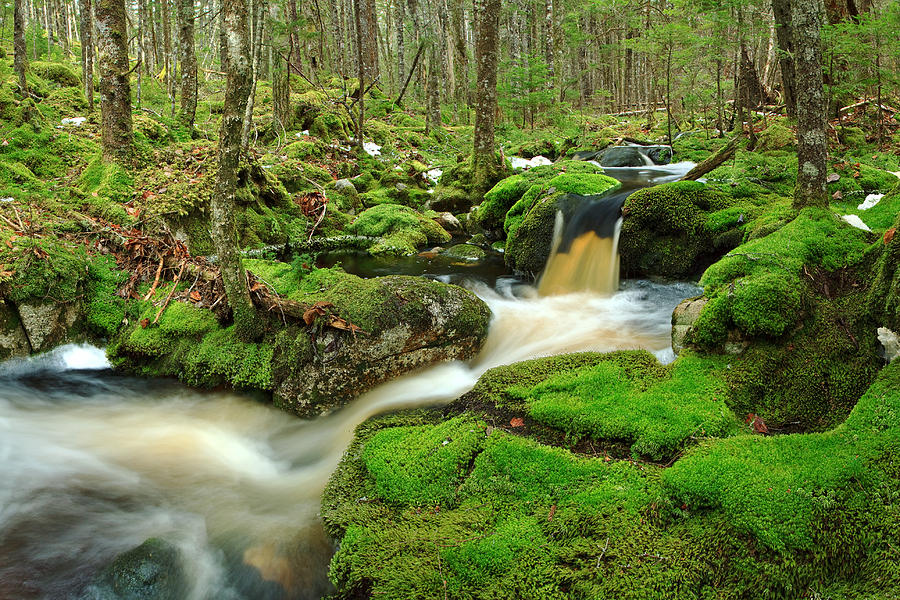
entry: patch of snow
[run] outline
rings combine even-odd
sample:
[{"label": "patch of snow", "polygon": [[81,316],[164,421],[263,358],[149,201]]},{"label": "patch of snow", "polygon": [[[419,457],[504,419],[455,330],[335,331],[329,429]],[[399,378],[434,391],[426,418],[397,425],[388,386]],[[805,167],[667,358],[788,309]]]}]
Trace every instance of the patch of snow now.
[{"label": "patch of snow", "polygon": [[858,210],[866,210],[876,206],[879,202],[884,196],[884,194],[869,194],[862,203],[857,206]]},{"label": "patch of snow", "polygon": [[70,125],[76,127],[80,127],[86,122],[87,118],[85,117],[72,117],[68,118],[62,118],[61,122],[63,126]]},{"label": "patch of snow", "polygon": [[364,151],[371,156],[375,157],[381,155],[381,146],[373,142],[364,142],[363,147]]},{"label": "patch of snow", "polygon": [[863,222],[859,216],[855,215],[844,215],[840,218],[852,226],[861,230],[871,232],[871,229]]},{"label": "patch of snow", "polygon": [[3,197],[5,198],[0,198],[0,203],[4,203],[16,201],[15,200],[13,197]]},{"label": "patch of snow", "polygon": [[438,182],[443,173],[442,169],[438,168],[428,170],[425,174],[426,178],[434,183]]},{"label": "patch of snow", "polygon": [[524,170],[538,166],[553,164],[551,160],[542,156],[537,156],[531,159],[527,159],[520,157],[513,156],[508,158],[512,168],[515,169],[520,169]]}]

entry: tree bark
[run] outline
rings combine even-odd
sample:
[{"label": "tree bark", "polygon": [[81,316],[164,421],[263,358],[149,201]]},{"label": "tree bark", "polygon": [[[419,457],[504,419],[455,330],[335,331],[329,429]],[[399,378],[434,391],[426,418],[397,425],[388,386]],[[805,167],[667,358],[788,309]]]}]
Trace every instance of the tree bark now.
[{"label": "tree bark", "polygon": [[395,38],[397,62],[397,86],[403,85],[402,84],[405,73],[405,45],[404,34],[405,12],[405,0],[395,0]]},{"label": "tree bark", "polygon": [[95,11],[97,34],[100,84],[102,135],[103,160],[126,162],[131,158],[133,147],[132,119],[127,48],[126,14],[123,0],[98,0]]},{"label": "tree bark", "polygon": [[27,58],[27,50],[25,38],[25,29],[23,0],[14,0],[14,69],[17,76],[18,84],[20,93],[27,94],[28,88],[26,80]]},{"label": "tree bark", "polygon": [[236,332],[239,338],[245,341],[256,339],[259,334],[259,318],[254,308],[250,297],[246,274],[238,248],[234,216],[242,126],[249,94],[252,85],[248,28],[248,13],[246,0],[223,0],[224,35],[226,47],[224,55],[227,78],[224,108],[219,134],[218,161],[215,190],[210,199],[210,233],[217,255],[227,298],[232,311]]},{"label": "tree bark", "polygon": [[425,134],[427,135],[436,129],[440,128],[441,120],[439,86],[438,82],[441,77],[440,61],[437,56],[437,51],[433,45],[429,50],[428,79],[426,85],[426,123]]},{"label": "tree bark", "polygon": [[826,104],[823,87],[822,55],[820,35],[824,11],[822,0],[792,0],[792,20],[794,29],[795,65],[795,80],[797,97],[798,147],[798,174],[793,203],[795,208],[810,206],[828,207],[828,197],[826,189],[827,147],[825,110]]},{"label": "tree bark", "polygon": [[195,11],[194,0],[177,0],[179,32],[179,57],[181,77],[180,102],[179,120],[185,127],[193,128],[197,105],[197,92],[198,82],[197,63],[195,51]]},{"label": "tree bark", "polygon": [[477,72],[474,104],[475,114],[473,153],[473,193],[479,197],[489,189],[492,174],[496,169],[494,130],[497,100],[497,73],[499,42],[498,38],[499,28],[500,0],[475,0],[475,59]]},{"label": "tree bark", "polygon": [[[375,0],[356,0],[356,8],[359,21],[358,33],[359,55],[364,79],[371,84],[379,75],[377,33],[377,22],[375,4]],[[360,88],[364,89],[361,81]]]},{"label": "tree bark", "polygon": [[772,0],[772,6],[776,27],[776,34],[779,48],[778,57],[781,73],[782,89],[787,113],[790,118],[796,118],[796,92],[795,85],[793,29],[791,18],[791,0]]}]

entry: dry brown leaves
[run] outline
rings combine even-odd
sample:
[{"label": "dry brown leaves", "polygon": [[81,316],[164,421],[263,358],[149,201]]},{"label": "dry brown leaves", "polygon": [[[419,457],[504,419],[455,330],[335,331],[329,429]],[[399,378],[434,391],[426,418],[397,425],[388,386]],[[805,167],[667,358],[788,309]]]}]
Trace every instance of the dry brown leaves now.
[{"label": "dry brown leaves", "polygon": [[322,192],[317,191],[313,191],[297,196],[294,200],[300,207],[303,214],[308,217],[316,217],[320,215],[326,206],[328,199]]}]

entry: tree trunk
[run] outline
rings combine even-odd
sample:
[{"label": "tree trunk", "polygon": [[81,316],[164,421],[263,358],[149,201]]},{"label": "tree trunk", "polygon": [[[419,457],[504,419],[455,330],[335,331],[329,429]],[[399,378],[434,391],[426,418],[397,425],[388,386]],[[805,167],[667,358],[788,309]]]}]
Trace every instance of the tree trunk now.
[{"label": "tree trunk", "polygon": [[355,26],[357,33],[357,47],[358,91],[358,116],[356,124],[356,133],[355,140],[359,155],[362,156],[364,149],[364,117],[365,113],[364,106],[365,89],[367,69],[364,63],[364,40],[366,35],[363,29],[365,20],[361,13],[365,10],[362,6],[362,0],[357,0],[354,4],[354,14]]},{"label": "tree trunk", "polygon": [[259,318],[251,302],[246,275],[238,248],[234,216],[242,125],[251,84],[250,46],[248,31],[248,13],[246,0],[223,0],[223,15],[226,47],[224,56],[227,79],[224,107],[219,133],[218,166],[214,191],[210,200],[210,233],[217,255],[227,298],[232,311],[236,332],[240,340],[251,341],[259,336]]},{"label": "tree trunk", "polygon": [[23,4],[24,0],[14,0],[14,69],[17,76],[18,84],[20,93],[27,94],[28,90],[26,79],[27,59],[27,51],[25,37],[24,9]]},{"label": "tree trunk", "polygon": [[475,59],[477,72],[474,108],[475,112],[473,155],[473,193],[477,196],[482,196],[489,188],[492,176],[496,169],[494,131],[497,100],[497,74],[499,43],[498,37],[499,29],[500,0],[475,0]]},{"label": "tree trunk", "polygon": [[401,87],[405,74],[405,49],[404,36],[405,8],[405,0],[395,0],[395,36],[397,63],[397,85]]},{"label": "tree trunk", "polygon": [[[356,8],[359,21],[358,33],[359,55],[364,78],[369,83],[374,82],[378,76],[379,69],[378,65],[377,22],[375,6],[375,0],[356,0]],[[360,88],[364,89],[361,81]]]},{"label": "tree trunk", "polygon": [[440,128],[441,120],[439,86],[438,82],[441,77],[440,61],[437,56],[437,51],[433,45],[429,50],[429,57],[428,74],[426,94],[426,125],[425,134],[427,135],[436,129]]},{"label": "tree trunk", "polygon": [[127,46],[126,15],[124,0],[98,0],[95,12],[100,82],[102,134],[103,159],[126,162],[131,158],[133,147],[132,121]]},{"label": "tree trunk", "polygon": [[179,121],[189,129],[193,128],[197,105],[197,62],[195,52],[194,32],[195,28],[194,0],[177,0],[179,31],[179,43],[181,79]]},{"label": "tree trunk", "polygon": [[252,0],[253,12],[253,34],[251,55],[252,59],[252,84],[248,100],[242,129],[241,144],[242,151],[246,152],[249,147],[250,133],[253,122],[253,115],[257,85],[260,74],[260,69],[262,53],[262,35],[266,0]]},{"label": "tree trunk", "polygon": [[826,107],[823,86],[822,55],[820,35],[824,11],[821,0],[792,0],[792,20],[794,29],[795,65],[795,80],[797,96],[798,145],[798,174],[793,203],[794,207],[817,206],[828,207],[828,197],[826,189],[827,148],[825,111]]},{"label": "tree trunk", "polygon": [[175,95],[174,70],[174,55],[172,47],[171,30],[171,26],[169,14],[169,0],[161,0],[161,26],[163,29],[163,46],[165,73],[165,79],[167,94],[174,110]]},{"label": "tree trunk", "polygon": [[791,0],[772,0],[772,6],[776,27],[776,33],[779,49],[778,56],[781,73],[782,89],[787,113],[790,118],[796,118],[796,91],[795,86],[793,29],[791,21]]}]

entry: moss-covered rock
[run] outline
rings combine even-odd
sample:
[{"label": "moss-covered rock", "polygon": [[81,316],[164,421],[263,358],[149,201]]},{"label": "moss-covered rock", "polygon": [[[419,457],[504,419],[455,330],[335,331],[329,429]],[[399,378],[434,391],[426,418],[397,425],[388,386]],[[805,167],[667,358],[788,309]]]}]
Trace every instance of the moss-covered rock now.
[{"label": "moss-covered rock", "polygon": [[894,331],[900,330],[900,235],[896,234],[900,227],[900,214],[898,214],[892,228],[888,230],[882,238],[880,251],[881,255],[876,262],[874,270],[874,279],[868,292],[867,305],[878,326],[886,327]]},{"label": "moss-covered rock", "polygon": [[478,262],[484,260],[487,255],[485,250],[475,245],[469,244],[457,244],[443,251],[440,255],[452,260],[470,262]]},{"label": "moss-covered rock", "polygon": [[[484,198],[474,191],[473,170],[471,157],[465,157],[459,156],[456,164],[444,168],[443,173],[434,191],[433,197],[429,203],[429,207],[437,211],[448,211],[454,214],[467,211],[474,205],[481,203]],[[489,173],[488,182],[488,189],[504,178],[510,175],[508,165],[497,154],[496,161],[492,162],[493,170]]]},{"label": "moss-covered rock", "polygon": [[[748,201],[738,201],[710,186],[697,182],[685,181],[666,184],[637,191],[628,197],[622,211],[624,218],[619,242],[622,270],[628,276],[644,276],[687,277],[694,276],[722,254],[740,244],[745,234],[755,226],[754,220],[775,207]],[[759,197],[756,201],[766,203],[767,197]]]},{"label": "moss-covered rock", "polygon": [[439,224],[408,207],[395,204],[380,204],[364,211],[349,225],[348,230],[353,234],[381,238],[378,242],[369,249],[370,253],[377,255],[393,254],[402,256],[416,253],[418,248],[427,244],[439,244],[449,242],[452,237]]},{"label": "moss-covered rock", "polygon": [[45,80],[52,81],[62,86],[77,87],[81,84],[81,77],[74,68],[66,64],[54,62],[35,61],[29,63],[28,67]]},{"label": "moss-covered rock", "polygon": [[709,350],[734,354],[725,377],[731,389],[730,404],[737,414],[756,413],[772,424],[823,430],[843,419],[869,384],[880,366],[874,325],[866,309],[864,281],[870,259],[864,233],[846,225],[827,211],[806,209],[785,226],[770,235],[747,242],[711,266],[702,277],[706,301],[692,323],[682,323],[681,342]]},{"label": "moss-covered rock", "polygon": [[782,150],[796,144],[796,135],[792,130],[779,123],[774,123],[758,134],[757,143],[757,149],[763,151]]},{"label": "moss-covered rock", "polygon": [[[508,212],[533,187],[537,188],[528,195],[532,198],[547,188],[550,181],[561,174],[576,175],[588,175],[603,174],[603,169],[589,162],[575,161],[562,161],[553,165],[539,166],[519,174],[513,175],[502,180],[486,193],[483,201],[474,212],[474,219],[480,227],[488,230],[501,231]],[[571,191],[575,193],[584,193],[573,189],[564,191]]]}]

